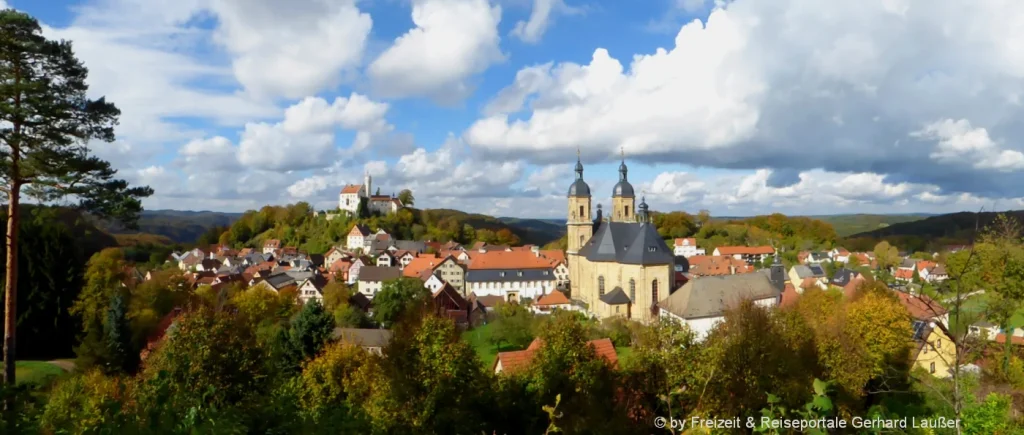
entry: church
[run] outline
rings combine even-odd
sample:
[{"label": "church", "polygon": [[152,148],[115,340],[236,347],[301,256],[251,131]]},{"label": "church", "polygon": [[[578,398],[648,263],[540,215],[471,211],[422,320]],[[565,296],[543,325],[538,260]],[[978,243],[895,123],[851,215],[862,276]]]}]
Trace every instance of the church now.
[{"label": "church", "polygon": [[650,220],[648,207],[643,197],[637,206],[633,186],[629,183],[624,158],[619,168],[619,180],[612,190],[611,212],[608,219],[603,218],[601,207],[597,206],[597,218],[592,220],[592,198],[590,188],[583,178],[583,166],[578,157],[575,169],[576,176],[568,191],[567,255],[573,299],[585,303],[589,312],[599,318],[619,316],[644,322],[653,321],[658,315],[657,303],[668,296],[675,283],[673,251],[668,247]]}]

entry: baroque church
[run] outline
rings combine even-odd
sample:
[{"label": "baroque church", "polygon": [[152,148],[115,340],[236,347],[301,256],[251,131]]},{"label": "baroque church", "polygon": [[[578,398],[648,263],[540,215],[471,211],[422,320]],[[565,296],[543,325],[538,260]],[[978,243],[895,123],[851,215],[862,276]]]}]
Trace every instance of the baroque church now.
[{"label": "baroque church", "polygon": [[647,322],[658,317],[657,303],[668,296],[675,283],[673,251],[668,247],[650,220],[648,207],[643,197],[637,206],[633,186],[629,183],[624,158],[619,168],[619,181],[612,190],[611,213],[607,220],[602,215],[601,205],[597,206],[597,218],[592,220],[592,198],[590,188],[583,178],[583,166],[578,157],[575,169],[576,177],[568,190],[567,255],[573,298],[586,303],[588,311],[600,318],[619,316]]}]

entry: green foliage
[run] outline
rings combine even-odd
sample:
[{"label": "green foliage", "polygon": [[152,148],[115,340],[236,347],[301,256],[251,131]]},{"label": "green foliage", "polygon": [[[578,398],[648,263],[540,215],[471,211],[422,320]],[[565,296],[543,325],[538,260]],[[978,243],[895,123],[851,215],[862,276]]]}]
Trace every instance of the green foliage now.
[{"label": "green foliage", "polygon": [[497,347],[504,345],[511,349],[525,349],[535,337],[535,327],[537,323],[534,315],[527,308],[515,303],[508,303],[498,306],[498,316],[490,326],[491,332],[489,339],[492,344]]},{"label": "green foliage", "polygon": [[105,338],[106,353],[109,358],[105,365],[106,370],[113,373],[134,371],[138,362],[138,350],[133,344],[132,335],[127,316],[127,296],[122,290],[113,294],[107,312],[106,320],[103,326]]},{"label": "green foliage", "polygon": [[82,374],[76,375],[59,382],[50,394],[40,420],[42,429],[47,432],[64,433],[115,433],[119,428],[127,425],[127,418],[131,417],[123,412],[123,404],[120,399],[128,393],[128,387],[118,378],[105,376],[99,370],[91,370]]},{"label": "green foliage", "polygon": [[328,345],[323,354],[305,364],[298,380],[299,388],[298,396],[303,416],[314,424],[327,426],[340,433],[365,433],[369,431],[365,418],[358,418],[354,411],[358,409],[358,405],[350,395],[349,391],[353,389],[353,379],[364,365],[375,364],[368,353],[356,346],[340,344]]},{"label": "green foliage", "polygon": [[121,345],[111,343],[112,331],[122,332],[121,326],[108,323],[123,314],[110,316],[111,302],[122,299],[117,295],[122,295],[127,290],[123,288],[126,264],[123,260],[123,254],[119,249],[109,248],[94,255],[89,261],[85,277],[86,283],[71,309],[71,313],[80,319],[83,328],[81,343],[75,349],[80,365],[86,368],[98,366],[110,371],[116,371],[118,367],[123,365],[119,357],[124,357],[128,349],[122,349],[119,354],[112,353]]},{"label": "green foliage", "polygon": [[375,322],[385,327],[389,327],[406,315],[411,315],[423,309],[430,300],[430,291],[423,286],[422,281],[416,278],[401,277],[397,279],[383,282],[381,290],[374,296],[374,310],[373,314]]},{"label": "green foliage", "polygon": [[304,360],[311,359],[318,355],[330,337],[335,326],[333,317],[316,299],[306,303],[295,319],[291,321],[290,336],[291,345]]},{"label": "green foliage", "polygon": [[1012,402],[1010,397],[995,393],[990,393],[982,403],[965,407],[962,413],[962,419],[963,433],[969,435],[1010,433],[1011,422],[1010,411]]},{"label": "green foliage", "polygon": [[[831,387],[830,383],[814,378],[813,385],[813,395],[811,401],[807,403],[800,409],[788,409],[780,404],[781,398],[772,394],[768,394],[768,408],[761,410],[762,423],[753,432],[758,433],[775,434],[796,433],[796,431],[774,427],[772,425],[763,423],[765,419],[769,421],[790,420],[788,421],[799,420],[812,421],[827,417],[834,411],[832,401],[828,394]],[[817,427],[808,429],[805,433],[817,435],[825,435],[829,433],[827,429]]]},{"label": "green foliage", "polygon": [[397,196],[397,197],[402,203],[405,207],[410,207],[414,205],[415,199],[411,190],[407,189],[402,189]]}]

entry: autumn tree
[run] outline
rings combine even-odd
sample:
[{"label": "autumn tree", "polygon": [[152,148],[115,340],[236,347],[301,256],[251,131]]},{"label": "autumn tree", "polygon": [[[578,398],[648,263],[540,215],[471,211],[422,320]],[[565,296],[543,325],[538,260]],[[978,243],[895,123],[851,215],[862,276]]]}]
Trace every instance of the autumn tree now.
[{"label": "autumn tree", "polygon": [[109,325],[110,318],[108,312],[112,301],[119,295],[127,291],[122,284],[125,280],[125,272],[126,264],[121,250],[117,248],[108,248],[94,255],[88,262],[85,277],[85,284],[71,309],[71,313],[80,319],[82,327],[81,341],[75,350],[81,366],[86,367],[95,366],[108,367],[112,361],[111,347],[108,341],[109,336],[106,332],[114,325]]},{"label": "autumn tree", "polygon": [[5,103],[0,106],[0,138],[4,145],[0,150],[0,184],[8,206],[4,324],[4,382],[11,385],[15,383],[17,308],[18,268],[18,234],[22,194],[38,202],[46,203],[68,198],[76,199],[78,207],[102,218],[115,218],[132,228],[142,210],[141,199],[153,193],[148,187],[129,187],[127,182],[115,178],[116,171],[109,163],[90,154],[89,141],[113,141],[119,110],[104,99],[92,100],[88,98],[87,69],[76,57],[70,42],[47,40],[37,20],[12,8],[0,12],[0,92]]},{"label": "autumn tree", "polygon": [[336,343],[326,347],[325,351],[316,358],[304,364],[299,381],[301,387],[299,391],[300,411],[304,416],[315,424],[328,426],[337,433],[369,433],[368,422],[355,418],[358,414],[354,409],[357,405],[349,395],[353,378],[364,365],[373,363],[369,354],[361,348],[350,344]]},{"label": "autumn tree", "polygon": [[897,248],[891,245],[886,241],[881,241],[874,247],[873,251],[880,270],[887,270],[899,264],[899,253]]},{"label": "autumn tree", "polygon": [[512,349],[525,349],[535,337],[534,327],[535,323],[534,315],[521,305],[514,303],[506,303],[499,306],[497,319],[492,323],[490,341],[500,350],[503,344]]}]

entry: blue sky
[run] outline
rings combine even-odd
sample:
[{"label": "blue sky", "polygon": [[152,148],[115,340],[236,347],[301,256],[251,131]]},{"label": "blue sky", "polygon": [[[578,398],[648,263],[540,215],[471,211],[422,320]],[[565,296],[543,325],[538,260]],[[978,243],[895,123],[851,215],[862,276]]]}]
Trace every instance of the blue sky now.
[{"label": "blue sky", "polygon": [[916,0],[778,0],[655,0],[643,2],[564,0],[98,0],[81,2],[7,0],[8,5],[37,16],[49,37],[70,39],[90,70],[91,93],[111,98],[123,111],[117,142],[91,144],[95,153],[113,162],[124,178],[156,189],[146,207],[236,211],[303,200],[325,209],[334,206],[339,188],[371,174],[384,193],[412,188],[419,207],[446,207],[506,216],[561,217],[578,148],[597,203],[609,204],[621,152],[626,154],[630,181],[656,210],[708,210],[718,215],[936,212],[1021,208],[1024,187],[1020,96],[1024,90],[1024,32],[1024,5],[992,1],[972,6]]}]

